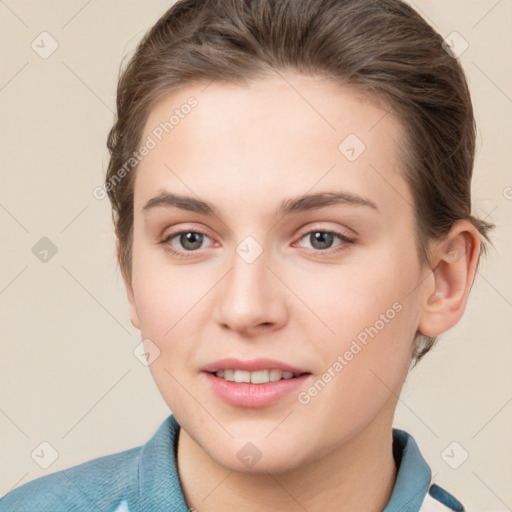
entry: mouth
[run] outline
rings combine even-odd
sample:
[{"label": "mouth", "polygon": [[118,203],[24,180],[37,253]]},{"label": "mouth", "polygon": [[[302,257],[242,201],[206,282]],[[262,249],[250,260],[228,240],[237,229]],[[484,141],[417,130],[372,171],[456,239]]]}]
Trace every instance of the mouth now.
[{"label": "mouth", "polygon": [[218,360],[203,367],[202,371],[212,374],[227,381],[242,383],[252,383],[256,384],[274,382],[284,379],[292,379],[311,372],[297,366],[293,366],[287,363],[278,360],[266,358],[261,358],[250,360],[242,360],[235,358],[226,358]]},{"label": "mouth", "polygon": [[237,369],[227,369],[225,370],[219,370],[215,372],[209,372],[217,377],[230,382],[242,383],[263,384],[296,378],[307,373],[309,372],[296,372],[284,371],[280,369],[267,369],[255,371],[249,371]]},{"label": "mouth", "polygon": [[228,358],[211,363],[203,368],[202,372],[213,393],[230,405],[237,407],[255,408],[269,406],[295,391],[307,382],[312,375],[309,371],[273,359],[260,359],[245,361],[233,358]]}]

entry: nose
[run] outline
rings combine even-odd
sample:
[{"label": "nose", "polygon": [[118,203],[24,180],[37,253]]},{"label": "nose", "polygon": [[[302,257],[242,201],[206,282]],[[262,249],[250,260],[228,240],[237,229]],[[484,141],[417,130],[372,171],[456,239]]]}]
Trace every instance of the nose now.
[{"label": "nose", "polygon": [[268,333],[281,328],[286,322],[287,317],[286,296],[286,289],[276,276],[275,269],[269,269],[270,259],[265,251],[253,262],[247,261],[237,253],[234,254],[232,267],[217,290],[215,317],[218,324],[224,329],[228,329],[245,336],[252,336],[264,333]]}]

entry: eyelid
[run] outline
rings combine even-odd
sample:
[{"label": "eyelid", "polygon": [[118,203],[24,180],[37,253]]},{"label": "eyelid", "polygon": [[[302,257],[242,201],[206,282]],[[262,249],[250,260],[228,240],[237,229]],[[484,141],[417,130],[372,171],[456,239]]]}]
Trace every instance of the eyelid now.
[{"label": "eyelid", "polygon": [[324,224],[325,225],[309,225],[305,228],[301,229],[297,240],[299,240],[309,233],[314,232],[323,232],[336,234],[342,237],[353,241],[357,241],[357,234],[352,230],[344,229],[340,227],[328,227]]},{"label": "eyelid", "polygon": [[191,232],[198,233],[202,234],[209,237],[210,239],[214,239],[208,233],[207,229],[200,226],[194,225],[181,225],[180,223],[179,228],[172,227],[167,231],[163,230],[162,234],[157,238],[162,239],[168,239],[169,237],[173,237],[179,234]]}]

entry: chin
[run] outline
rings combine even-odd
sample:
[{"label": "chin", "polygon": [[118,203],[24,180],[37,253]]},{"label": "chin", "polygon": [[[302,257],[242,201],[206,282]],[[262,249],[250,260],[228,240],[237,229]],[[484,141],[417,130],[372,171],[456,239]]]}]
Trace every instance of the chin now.
[{"label": "chin", "polygon": [[303,462],[303,457],[298,451],[299,447],[284,445],[281,441],[276,444],[262,441],[252,441],[248,439],[243,440],[238,438],[233,440],[227,444],[217,444],[212,450],[208,445],[203,445],[203,450],[218,464],[228,470],[241,473],[250,474],[275,474],[287,472],[301,466]]},{"label": "chin", "polygon": [[273,454],[267,457],[263,456],[256,462],[252,465],[244,462],[241,462],[235,454],[235,456],[226,458],[224,454],[221,460],[216,460],[217,463],[228,470],[240,473],[257,475],[258,474],[264,475],[271,474],[275,475],[288,472],[295,469],[300,465],[299,461],[292,463],[289,457],[277,454]]}]

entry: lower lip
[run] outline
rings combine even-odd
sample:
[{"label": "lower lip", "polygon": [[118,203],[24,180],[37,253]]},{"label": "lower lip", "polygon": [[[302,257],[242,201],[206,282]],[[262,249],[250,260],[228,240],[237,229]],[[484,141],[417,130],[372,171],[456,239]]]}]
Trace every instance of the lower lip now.
[{"label": "lower lip", "polygon": [[211,373],[203,372],[214,393],[230,405],[249,408],[256,408],[268,406],[276,402],[280,399],[296,390],[312,375],[310,374],[304,374],[298,377],[260,384],[244,383],[239,383],[225,380]]}]

